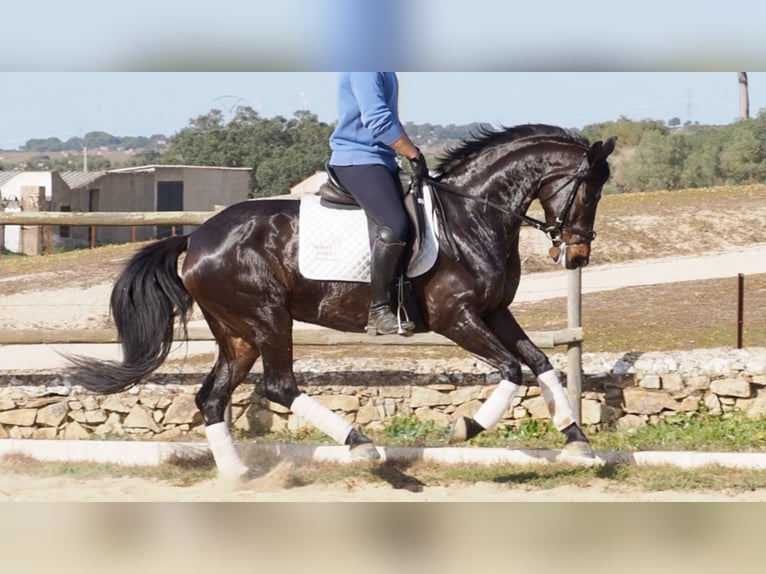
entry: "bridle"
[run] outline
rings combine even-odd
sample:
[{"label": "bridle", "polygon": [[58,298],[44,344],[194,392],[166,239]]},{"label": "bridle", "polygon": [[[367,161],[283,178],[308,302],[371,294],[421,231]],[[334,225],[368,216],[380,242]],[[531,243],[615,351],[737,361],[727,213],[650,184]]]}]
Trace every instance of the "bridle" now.
[{"label": "bridle", "polygon": [[426,182],[434,188],[455,195],[478,202],[486,207],[492,208],[517,219],[535,228],[544,232],[553,243],[562,243],[562,232],[567,232],[580,238],[575,241],[565,243],[565,245],[574,245],[584,243],[589,243],[596,238],[596,232],[585,230],[568,225],[569,213],[575,200],[579,188],[586,179],[585,175],[590,167],[586,153],[575,173],[570,176],[550,194],[549,199],[561,192],[565,187],[573,183],[563,209],[558,215],[553,225],[549,225],[543,221],[530,216],[507,209],[504,205],[471,195],[452,185],[427,177]]},{"label": "bridle", "polygon": [[562,242],[562,232],[565,231],[573,235],[579,236],[578,240],[564,243],[567,245],[574,245],[584,243],[589,243],[596,238],[596,232],[585,230],[568,225],[569,214],[579,189],[582,184],[585,180],[585,175],[590,167],[586,153],[574,174],[566,179],[558,188],[552,192],[548,199],[556,195],[569,184],[575,182],[570,191],[563,209],[556,218],[554,224],[549,226],[544,222],[532,219],[537,223],[536,228],[542,230],[549,238],[553,242]]}]

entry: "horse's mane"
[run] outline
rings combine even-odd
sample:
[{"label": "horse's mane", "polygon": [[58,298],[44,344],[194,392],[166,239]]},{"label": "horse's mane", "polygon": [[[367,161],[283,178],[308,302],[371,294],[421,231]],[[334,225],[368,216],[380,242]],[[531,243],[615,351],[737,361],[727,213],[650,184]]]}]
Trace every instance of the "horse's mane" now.
[{"label": "horse's mane", "polygon": [[563,139],[588,146],[588,139],[578,131],[545,124],[526,124],[509,127],[503,126],[496,128],[483,124],[471,132],[470,138],[447,150],[437,158],[438,164],[434,171],[440,177],[462,162],[476,155],[487,148],[532,137],[549,137]]}]

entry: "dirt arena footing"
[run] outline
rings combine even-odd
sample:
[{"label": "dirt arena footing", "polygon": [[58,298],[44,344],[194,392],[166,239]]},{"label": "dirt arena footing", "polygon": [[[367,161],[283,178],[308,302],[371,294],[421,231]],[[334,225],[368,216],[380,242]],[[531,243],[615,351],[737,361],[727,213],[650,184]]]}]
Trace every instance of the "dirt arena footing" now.
[{"label": "dirt arena footing", "polygon": [[[715,465],[729,468],[766,469],[766,453],[700,452],[674,451],[596,451],[594,458],[580,457],[558,449],[516,449],[469,447],[378,447],[382,462],[426,462],[439,464],[512,465],[532,465],[558,463],[586,466],[610,464],[661,465],[694,468]],[[41,461],[58,461],[108,463],[132,466],[152,466],[179,461],[203,460],[211,457],[208,447],[204,442],[73,441],[55,440],[1,439],[0,444],[0,456],[21,455]],[[237,448],[244,460],[253,465],[276,460],[304,464],[312,462],[353,463],[346,446],[237,443]]]}]

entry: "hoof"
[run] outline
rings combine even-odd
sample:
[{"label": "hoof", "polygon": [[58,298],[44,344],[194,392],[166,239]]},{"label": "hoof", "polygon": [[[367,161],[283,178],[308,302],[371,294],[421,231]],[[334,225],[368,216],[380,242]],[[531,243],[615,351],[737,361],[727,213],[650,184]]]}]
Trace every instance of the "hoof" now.
[{"label": "hoof", "polygon": [[244,484],[249,483],[249,482],[262,477],[265,476],[266,472],[261,470],[257,470],[252,468],[247,468],[249,469],[238,477],[238,481]]},{"label": "hoof", "polygon": [[454,422],[448,441],[450,445],[460,442],[464,442],[472,438],[485,429],[475,421],[466,417],[461,417]]},{"label": "hoof", "polygon": [[591,446],[589,442],[583,441],[574,441],[566,444],[563,450],[567,453],[573,455],[577,456],[590,458],[594,458],[594,454]]},{"label": "hoof", "polygon": [[379,460],[381,457],[375,445],[371,442],[364,442],[348,448],[353,461],[360,461]]},{"label": "hoof", "polygon": [[345,442],[349,447],[352,460],[356,461],[367,460],[377,460],[381,458],[373,442],[365,435],[356,429],[352,429]]}]

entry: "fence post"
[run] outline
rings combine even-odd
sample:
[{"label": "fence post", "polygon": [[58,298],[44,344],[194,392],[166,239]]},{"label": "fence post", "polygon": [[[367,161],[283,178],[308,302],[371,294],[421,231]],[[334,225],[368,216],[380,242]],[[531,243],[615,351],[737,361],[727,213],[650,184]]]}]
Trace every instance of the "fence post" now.
[{"label": "fence post", "polygon": [[[582,340],[568,344],[567,361],[567,387],[568,395],[575,419],[581,426],[582,380]],[[567,270],[567,328],[576,328],[582,326],[581,311],[581,269]]]},{"label": "fence post", "polygon": [[737,325],[736,348],[741,350],[743,347],[743,338],[744,316],[744,274],[740,273],[738,275],[737,306]]},{"label": "fence post", "polygon": [[[22,225],[20,229],[20,240],[21,252],[26,255],[41,255],[43,248],[43,227],[39,225]],[[45,188],[38,186],[21,186],[21,204],[23,212],[39,212],[45,205]]]}]

